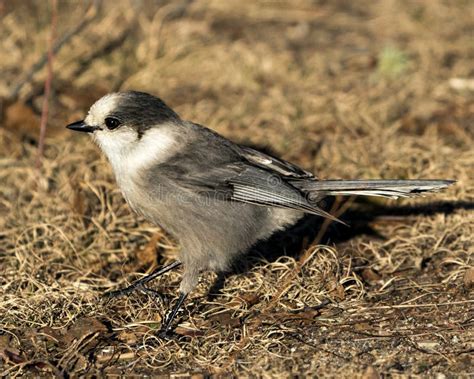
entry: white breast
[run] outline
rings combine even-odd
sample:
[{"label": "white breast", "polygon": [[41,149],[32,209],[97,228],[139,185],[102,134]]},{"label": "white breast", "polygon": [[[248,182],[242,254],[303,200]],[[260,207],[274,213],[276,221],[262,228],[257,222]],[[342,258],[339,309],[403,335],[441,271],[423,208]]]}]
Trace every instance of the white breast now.
[{"label": "white breast", "polygon": [[110,162],[116,177],[117,182],[124,196],[133,209],[140,213],[144,213],[141,208],[146,207],[145,203],[148,199],[147,193],[150,189],[144,188],[143,183],[140,179],[139,174],[152,165],[158,164],[167,160],[178,151],[178,145],[176,135],[171,126],[164,125],[157,128],[153,128],[146,131],[143,136],[139,139],[136,131],[126,127],[112,131],[98,131],[94,133],[95,140]]}]

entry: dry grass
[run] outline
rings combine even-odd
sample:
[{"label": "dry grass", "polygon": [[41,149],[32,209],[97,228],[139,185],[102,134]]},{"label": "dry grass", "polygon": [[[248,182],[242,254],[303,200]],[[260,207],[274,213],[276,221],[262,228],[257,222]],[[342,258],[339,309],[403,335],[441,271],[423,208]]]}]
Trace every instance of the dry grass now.
[{"label": "dry grass", "polygon": [[[52,117],[41,171],[34,167],[44,73],[41,69],[20,89],[18,100],[7,98],[22,76],[45,53],[49,21],[47,2],[0,2],[0,43],[1,63],[0,94],[5,99],[0,134],[0,371],[3,375],[40,374],[233,374],[241,376],[289,376],[293,374],[375,378],[377,374],[403,375],[471,374],[474,343],[473,257],[474,151],[474,94],[468,89],[450,88],[450,78],[473,78],[472,3],[435,1],[325,2],[247,2],[201,1],[157,4],[122,0],[118,5],[106,2],[92,21],[63,46],[56,58]],[[251,254],[226,281],[207,296],[216,276],[206,274],[181,315],[177,339],[163,342],[155,334],[170,303],[175,299],[180,273],[171,273],[152,284],[162,297],[137,293],[127,298],[104,302],[102,292],[122,286],[174,257],[178,247],[161,231],[130,212],[117,189],[108,163],[84,137],[64,132],[63,125],[81,117],[90,104],[103,94],[120,88],[139,89],[159,94],[185,118],[205,124],[235,140],[265,146],[325,178],[455,178],[460,182],[444,194],[402,202],[354,199],[337,201],[332,205],[352,227],[324,224],[322,231],[310,228],[286,237],[285,243],[303,234],[301,240]],[[87,4],[59,1],[58,36],[65,35],[86,12]]]}]

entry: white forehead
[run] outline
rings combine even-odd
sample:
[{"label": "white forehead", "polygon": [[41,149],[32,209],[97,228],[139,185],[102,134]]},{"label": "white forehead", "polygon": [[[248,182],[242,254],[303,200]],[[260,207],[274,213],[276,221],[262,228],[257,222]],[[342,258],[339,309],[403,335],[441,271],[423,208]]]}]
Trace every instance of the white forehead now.
[{"label": "white forehead", "polygon": [[88,125],[98,125],[102,124],[105,118],[112,113],[112,111],[116,109],[118,102],[119,98],[119,94],[115,93],[111,93],[102,97],[94,103],[91,107],[85,120]]}]

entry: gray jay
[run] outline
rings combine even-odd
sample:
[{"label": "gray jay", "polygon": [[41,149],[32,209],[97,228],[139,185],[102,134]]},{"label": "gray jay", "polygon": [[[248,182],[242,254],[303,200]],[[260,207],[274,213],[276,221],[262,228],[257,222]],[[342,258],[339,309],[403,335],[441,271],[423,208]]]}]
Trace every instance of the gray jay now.
[{"label": "gray jay", "polygon": [[108,293],[114,296],[128,293],[183,263],[184,268],[179,299],[163,323],[162,335],[166,335],[186,297],[196,287],[201,271],[224,272],[234,260],[245,253],[258,242],[267,239],[273,234],[294,224],[307,213],[338,220],[317,206],[318,202],[327,196],[344,195],[378,196],[392,198],[416,196],[426,192],[435,192],[448,186],[454,181],[446,180],[319,180],[312,174],[293,164],[231,141],[201,125],[183,120],[159,98],[141,92],[130,91],[108,94],[92,105],[85,119],[68,125],[71,130],[90,133],[111,164],[118,184],[126,200],[132,209],[153,223],[162,227],[177,239],[181,247],[178,261],[158,269],[124,289]]}]

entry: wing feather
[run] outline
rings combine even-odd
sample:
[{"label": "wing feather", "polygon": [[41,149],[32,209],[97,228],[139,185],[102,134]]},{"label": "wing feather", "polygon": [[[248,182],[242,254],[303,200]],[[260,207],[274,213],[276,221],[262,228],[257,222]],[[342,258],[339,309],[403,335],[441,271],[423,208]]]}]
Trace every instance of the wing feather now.
[{"label": "wing feather", "polygon": [[238,153],[251,164],[287,178],[290,179],[300,179],[315,178],[313,174],[291,163],[251,148],[243,145],[239,145]]},{"label": "wing feather", "polygon": [[274,180],[275,176],[258,168],[253,167],[249,167],[236,177],[229,180],[229,184],[233,186],[232,199],[238,201],[261,205],[292,209],[325,217],[334,221],[343,222],[308,201],[299,190],[285,182],[280,180]]}]

